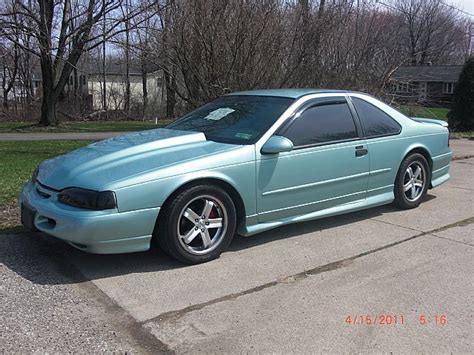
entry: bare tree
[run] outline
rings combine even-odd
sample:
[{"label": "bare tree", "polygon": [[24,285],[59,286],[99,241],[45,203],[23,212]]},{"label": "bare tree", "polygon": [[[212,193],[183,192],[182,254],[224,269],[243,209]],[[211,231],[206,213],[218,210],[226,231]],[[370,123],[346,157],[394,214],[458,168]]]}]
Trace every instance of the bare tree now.
[{"label": "bare tree", "polygon": [[[39,57],[41,66],[43,92],[40,125],[58,124],[56,105],[73,70],[84,52],[101,44],[100,42],[126,30],[119,28],[120,24],[137,14],[137,12],[131,12],[124,16],[117,10],[121,5],[123,1],[103,0],[76,1],[76,6],[72,7],[71,0],[66,0],[59,2],[52,0],[40,0],[35,4],[27,3],[23,1],[15,0],[7,4],[0,15],[0,34],[13,41],[21,48]],[[24,42],[17,39],[14,34],[19,31],[31,35],[38,44],[38,49],[27,47]],[[31,26],[14,20],[14,15],[20,15],[32,19]],[[95,35],[96,29],[102,19],[106,24],[106,28],[102,35]]]},{"label": "bare tree", "polygon": [[319,87],[355,89],[381,95],[393,72],[402,65],[426,65],[430,63],[448,64],[463,61],[468,45],[467,19],[454,9],[437,0],[265,0],[234,1],[230,0],[75,0],[56,1],[50,0],[7,0],[0,14],[0,36],[17,45],[21,53],[20,64],[24,63],[22,53],[34,54],[40,59],[43,82],[42,124],[56,123],[55,106],[63,92],[65,83],[71,74],[75,76],[84,50],[100,59],[92,50],[102,44],[103,79],[102,89],[103,108],[107,110],[108,88],[105,69],[106,48],[115,48],[110,52],[123,52],[126,70],[123,90],[114,88],[114,103],[121,102],[126,115],[130,116],[131,107],[137,104],[130,82],[130,69],[134,63],[140,64],[142,77],[142,114],[146,114],[150,98],[147,75],[150,67],[162,69],[166,96],[166,117],[174,118],[178,110],[192,108],[230,91],[278,87]]},{"label": "bare tree", "polygon": [[407,54],[412,65],[423,65],[429,63],[441,63],[445,62],[444,53],[450,53],[451,54],[457,50],[460,45],[463,46],[463,37],[465,37],[464,24],[459,15],[455,10],[446,6],[438,0],[400,0],[393,3],[394,9],[400,14],[401,30],[399,37],[406,45]]},{"label": "bare tree", "polygon": [[9,45],[1,45],[0,50],[0,57],[2,69],[2,79],[3,103],[3,107],[8,110],[9,106],[9,95],[18,79],[19,62],[20,56],[19,50],[17,44],[11,44]]}]

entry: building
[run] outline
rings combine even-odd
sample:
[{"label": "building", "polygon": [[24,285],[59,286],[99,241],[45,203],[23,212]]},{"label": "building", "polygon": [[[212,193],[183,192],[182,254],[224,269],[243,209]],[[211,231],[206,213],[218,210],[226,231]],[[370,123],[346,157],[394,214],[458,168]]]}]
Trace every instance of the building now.
[{"label": "building", "polygon": [[455,65],[439,66],[430,65],[426,66],[412,66],[400,67],[393,75],[391,79],[390,92],[396,96],[398,102],[417,103],[433,106],[449,107],[452,99],[455,86],[462,69],[462,65]]},{"label": "building", "polygon": [[[58,108],[62,113],[86,115],[98,111],[104,110],[104,74],[101,61],[93,64],[83,64],[72,72],[64,88],[63,93],[59,99]],[[150,113],[159,114],[164,107],[165,97],[163,71],[154,66],[145,70],[146,80],[144,80],[141,66],[132,63],[129,68],[130,94],[130,108],[132,113],[143,113],[143,86],[146,81],[147,93],[147,103]],[[105,82],[107,111],[121,111],[125,109],[125,102],[127,82],[126,65],[122,63],[109,61],[105,68]],[[42,95],[42,78],[40,68],[33,68],[31,77],[32,83],[32,94],[35,99],[40,99]],[[15,93],[16,97],[21,97],[22,93],[19,81]],[[9,96],[9,100],[15,100],[12,90]]]},{"label": "building", "polygon": [[[108,63],[105,69],[105,82],[106,102],[108,110],[123,110],[125,104],[126,82],[126,68],[125,64],[119,63]],[[101,65],[91,66],[86,75],[87,87],[87,91],[90,96],[93,111],[104,109],[103,103],[104,74]],[[146,81],[148,105],[152,107],[162,107],[164,102],[164,88],[163,71],[156,68],[149,68],[146,72]],[[142,72],[142,68],[138,65],[130,65],[129,71],[130,89],[130,107],[143,106],[143,86],[144,82]]]}]

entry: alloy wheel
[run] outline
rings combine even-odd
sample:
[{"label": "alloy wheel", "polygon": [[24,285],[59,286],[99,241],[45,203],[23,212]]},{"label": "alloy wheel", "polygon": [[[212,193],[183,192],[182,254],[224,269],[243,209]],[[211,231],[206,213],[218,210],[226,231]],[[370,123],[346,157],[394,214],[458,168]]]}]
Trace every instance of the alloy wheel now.
[{"label": "alloy wheel", "polygon": [[424,189],[425,185],[426,175],[423,165],[416,161],[409,165],[405,172],[404,176],[404,180],[403,187],[405,196],[409,202],[413,202],[417,200],[422,196]]},{"label": "alloy wheel", "polygon": [[213,196],[203,195],[195,198],[184,207],[179,216],[177,229],[179,241],[184,248],[191,254],[200,255],[208,253],[215,249],[221,242],[226,232],[228,223],[227,218],[227,212],[222,202]]}]

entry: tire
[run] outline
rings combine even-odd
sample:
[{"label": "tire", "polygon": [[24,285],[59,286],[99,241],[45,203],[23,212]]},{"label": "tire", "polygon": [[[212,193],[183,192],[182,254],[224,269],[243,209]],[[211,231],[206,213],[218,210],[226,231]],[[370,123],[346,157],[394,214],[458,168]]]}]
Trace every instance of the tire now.
[{"label": "tire", "polygon": [[160,215],[153,239],[165,253],[186,264],[196,264],[206,262],[218,258],[223,251],[227,249],[235,234],[237,217],[234,203],[228,193],[218,186],[210,185],[194,185],[182,191],[163,207],[164,209]]},{"label": "tire", "polygon": [[425,157],[418,153],[413,153],[406,157],[401,164],[396,177],[394,192],[396,205],[402,209],[410,209],[418,207],[419,205],[426,195],[431,179],[431,171],[428,163]]}]

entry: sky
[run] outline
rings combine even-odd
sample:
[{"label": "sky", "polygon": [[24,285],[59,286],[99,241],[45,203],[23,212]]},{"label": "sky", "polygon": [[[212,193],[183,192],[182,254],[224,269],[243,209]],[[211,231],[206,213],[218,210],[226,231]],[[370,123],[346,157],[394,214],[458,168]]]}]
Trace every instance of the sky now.
[{"label": "sky", "polygon": [[467,12],[468,12],[473,15],[471,17],[473,21],[474,19],[474,0],[449,0],[451,1],[446,1],[446,3],[449,3],[454,6],[458,7],[458,8]]}]

